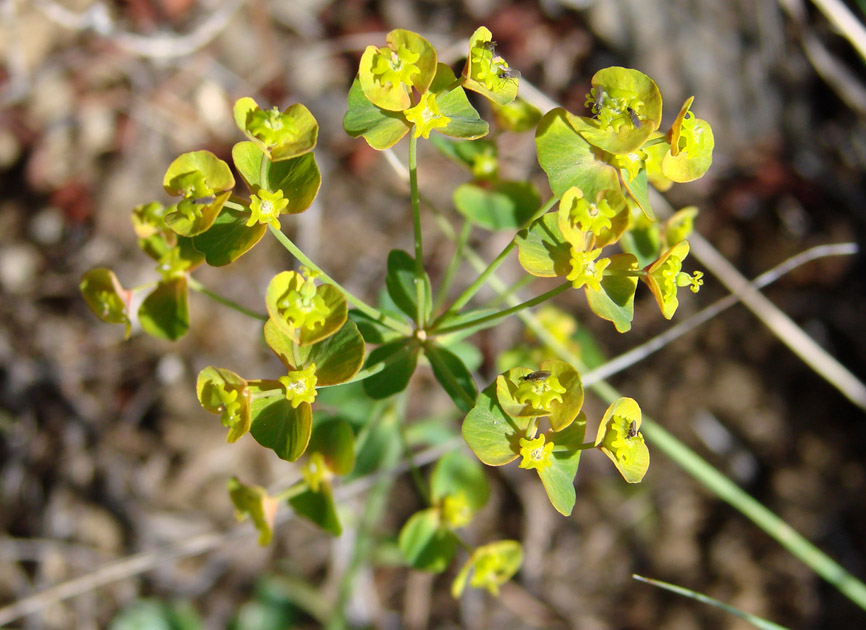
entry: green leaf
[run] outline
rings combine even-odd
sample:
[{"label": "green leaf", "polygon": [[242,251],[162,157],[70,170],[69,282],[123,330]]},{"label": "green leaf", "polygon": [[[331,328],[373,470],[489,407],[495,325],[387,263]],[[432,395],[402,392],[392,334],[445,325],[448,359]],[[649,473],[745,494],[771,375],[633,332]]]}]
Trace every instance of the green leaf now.
[{"label": "green leaf", "polygon": [[547,174],[551,189],[557,197],[561,197],[569,188],[576,186],[581,189],[587,198],[596,199],[599,192],[606,190],[616,190],[620,188],[618,170],[606,161],[606,155],[595,148],[579,134],[578,130],[587,128],[588,123],[560,107],[547,113],[539,123],[536,133],[536,143],[539,163]]},{"label": "green leaf", "polygon": [[487,135],[489,131],[489,124],[483,120],[471,104],[464,90],[459,87],[454,88],[447,92],[442,92],[446,87],[452,85],[456,80],[455,75],[447,65],[439,64],[436,76],[430,90],[436,94],[436,101],[442,114],[450,119],[446,126],[436,129],[447,136],[464,139],[476,139]]},{"label": "green leaf", "polygon": [[[399,309],[414,321],[417,317],[416,267],[414,258],[404,251],[394,249],[389,253],[387,263],[386,287],[389,295]],[[425,272],[424,277],[425,289],[424,293],[425,299],[424,311],[426,319],[432,311],[432,290],[429,277]]]},{"label": "green leaf", "polygon": [[124,290],[116,276],[109,268],[96,268],[86,272],[80,281],[79,288],[88,307],[101,321],[111,324],[125,324],[125,338],[129,337],[131,325],[129,314],[129,308],[132,295],[131,291]]},{"label": "green leaf", "polygon": [[322,483],[317,493],[309,489],[289,498],[289,503],[297,514],[306,518],[327,532],[335,536],[341,536],[342,528],[337,513],[330,484]]},{"label": "green leaf", "polygon": [[557,378],[560,384],[567,389],[562,396],[562,402],[555,400],[551,401],[549,421],[553,431],[561,431],[572,423],[578,415],[583,403],[584,393],[580,375],[573,367],[564,361],[556,360],[543,361],[540,367],[542,371],[548,371]]},{"label": "green leaf", "polygon": [[174,278],[162,281],[158,284],[156,289],[143,301],[138,312],[138,318],[144,331],[153,336],[174,341],[180,338],[188,331],[189,325],[187,279],[184,275]]},{"label": "green leaf", "polygon": [[534,222],[530,228],[520,231],[516,237],[519,261],[525,270],[532,275],[540,277],[547,277],[566,276],[571,270],[571,247],[565,240],[560,229],[557,212],[546,214]]},{"label": "green leaf", "polygon": [[269,163],[267,174],[267,184],[265,188],[271,192],[281,190],[288,201],[288,205],[280,214],[296,214],[305,211],[313,202],[319,190],[321,183],[321,176],[313,153],[308,153],[297,157]]},{"label": "green leaf", "polygon": [[[587,285],[586,292],[587,300],[591,310],[601,318],[612,322],[620,333],[629,331],[634,315],[634,298],[638,280],[637,276],[605,275],[601,283],[601,291],[595,291]],[[631,254],[618,254],[611,257],[611,264],[606,268],[605,272],[628,271],[634,271],[638,269],[637,259]]]},{"label": "green leaf", "polygon": [[265,489],[259,486],[244,484],[234,477],[229,480],[228,485],[230,497],[235,507],[237,520],[242,521],[249,516],[252,520],[255,527],[259,532],[259,544],[263,546],[267,545],[272,541],[274,519],[278,506],[278,501],[268,495]]},{"label": "green leaf", "polygon": [[323,455],[327,466],[334,474],[344,476],[352,472],[355,462],[354,434],[350,424],[344,420],[336,418],[331,418],[316,423],[306,452],[311,453],[317,452]]},{"label": "green leaf", "polygon": [[167,603],[159,601],[144,599],[139,599],[130,605],[125,607],[108,625],[108,630],[200,630],[205,627],[201,619],[188,602]]},{"label": "green leaf", "polygon": [[456,163],[470,169],[476,179],[488,181],[495,181],[498,169],[497,146],[495,142],[486,139],[466,140],[451,140],[438,134],[430,136],[430,141],[437,149]]},{"label": "green leaf", "polygon": [[473,514],[478,512],[487,504],[490,494],[489,485],[483,469],[476,460],[468,457],[459,452],[449,452],[442,456],[435,466],[431,475],[430,482],[431,500],[434,504],[438,504],[446,497],[454,497],[462,495],[465,499],[467,505]]},{"label": "green leaf", "polygon": [[439,573],[447,568],[454,556],[456,550],[457,542],[455,535],[448,529],[441,526],[438,509],[430,508],[418,512],[411,517],[401,530],[399,535],[398,542],[401,551],[408,562],[414,568]]},{"label": "green leaf", "polygon": [[295,409],[286,397],[282,385],[277,381],[249,381],[248,386],[252,396],[252,404],[251,408],[252,420],[250,432],[254,439],[261,445],[271,449],[282,459],[295,462],[304,452],[310,439],[312,426],[312,411],[309,403],[303,402]]},{"label": "green leaf", "polygon": [[411,126],[401,113],[382,109],[376,106],[365,97],[358,79],[354,80],[348,95],[348,110],[343,121],[343,127],[347,134],[355,138],[362,136],[372,148],[379,150],[387,149],[397,143],[409,130]]},{"label": "green leaf", "polygon": [[224,266],[232,263],[258,243],[268,227],[259,223],[247,228],[246,223],[249,218],[249,213],[231,208],[224,208],[213,224],[207,231],[192,238],[194,247],[205,256],[207,263],[212,266]]},{"label": "green leaf", "polygon": [[473,183],[464,183],[454,191],[454,202],[456,209],[475,225],[489,230],[508,229],[516,229],[522,227],[538,208],[540,204],[540,194],[530,182],[518,181],[500,181],[488,187]]},{"label": "green leaf", "polygon": [[540,477],[551,503],[557,511],[566,516],[571,514],[576,498],[574,482],[578,467],[581,453],[581,446],[584,440],[586,427],[586,418],[582,411],[576,420],[562,431],[547,433],[547,439],[555,443],[551,465],[538,471]]},{"label": "green leaf", "polygon": [[469,447],[483,463],[493,466],[499,466],[509,463],[518,457],[520,450],[519,439],[525,436],[531,418],[514,418],[505,413],[496,398],[497,385],[493,383],[479,394],[478,403],[465,417],[462,427],[463,437]]},{"label": "green leaf", "polygon": [[459,357],[447,349],[430,342],[425,347],[425,354],[429,360],[435,376],[437,380],[456,405],[461,411],[468,412],[475,404],[478,394],[477,388],[471,374]]},{"label": "green leaf", "polygon": [[417,365],[418,349],[409,339],[403,339],[385,344],[373,350],[367,358],[366,368],[393,357],[402,352],[404,356],[397,358],[381,371],[363,380],[364,389],[368,396],[375,399],[384,399],[405,389]]},{"label": "green leaf", "polygon": [[387,327],[371,317],[357,309],[350,309],[347,316],[356,324],[365,341],[371,344],[381,344],[401,338],[400,334]]}]

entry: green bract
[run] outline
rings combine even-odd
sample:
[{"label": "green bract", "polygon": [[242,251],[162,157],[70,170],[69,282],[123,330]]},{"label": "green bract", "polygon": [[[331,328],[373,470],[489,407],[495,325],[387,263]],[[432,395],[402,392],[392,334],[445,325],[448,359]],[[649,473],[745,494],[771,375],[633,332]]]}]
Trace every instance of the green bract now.
[{"label": "green bract", "polygon": [[634,298],[638,281],[638,277],[632,274],[638,270],[637,259],[631,254],[619,254],[609,257],[610,262],[606,267],[607,275],[602,279],[598,291],[587,285],[586,295],[589,306],[596,315],[613,323],[619,333],[626,332],[630,329],[634,314]]},{"label": "green bract", "polygon": [[173,161],[167,170],[163,182],[164,189],[171,195],[184,197],[164,217],[166,225],[182,236],[193,236],[207,230],[216,219],[235,184],[234,178],[228,165],[209,151],[196,151],[183,154]]},{"label": "green bract", "polygon": [[656,300],[663,315],[667,319],[671,319],[678,307],[677,290],[679,286],[690,286],[692,291],[697,292],[702,283],[702,272],[695,272],[694,276],[681,272],[682,264],[689,251],[689,245],[687,241],[682,241],[667,250],[651,265],[647,269],[647,274],[640,277],[649,286]]},{"label": "green bract", "polygon": [[635,400],[623,397],[619,399],[608,408],[600,424],[595,445],[609,457],[625,480],[629,483],[637,483],[641,481],[648,470],[649,462],[649,451],[639,430],[641,423],[641,410]]},{"label": "green bract", "polygon": [[229,493],[236,510],[236,518],[241,521],[250,516],[259,534],[258,544],[265,546],[270,543],[273,533],[273,525],[278,503],[276,499],[269,497],[265,489],[259,486],[242,484],[237,478],[233,477],[228,482]]},{"label": "green bract", "polygon": [[662,99],[658,87],[652,79],[637,70],[619,67],[608,67],[597,72],[592,79],[592,88],[587,100],[587,106],[591,106],[595,117],[589,121],[589,126],[580,130],[581,135],[593,145],[613,154],[625,154],[638,150],[660,125],[662,113]]},{"label": "green bract", "polygon": [[402,111],[412,107],[412,88],[421,94],[426,93],[436,73],[437,59],[436,51],[428,41],[416,33],[397,28],[386,35],[387,46],[380,48],[368,46],[362,56],[358,74],[359,83],[365,97],[373,104],[379,108],[390,111]]},{"label": "green bract", "polygon": [[463,84],[466,88],[479,93],[498,105],[505,105],[513,101],[517,97],[519,74],[509,68],[508,64],[495,50],[496,44],[492,39],[492,34],[487,28],[482,26],[477,29],[470,38],[470,49],[463,71],[463,75],[465,79]]},{"label": "green bract", "polygon": [[587,199],[597,199],[599,194],[611,190],[620,190],[619,175],[618,170],[608,162],[608,156],[591,145],[581,133],[594,129],[587,120],[573,115],[560,107],[547,113],[541,120],[536,131],[536,144],[539,163],[547,174],[551,189],[556,196],[561,198],[566,191],[573,187],[579,188]]},{"label": "green bract", "polygon": [[305,346],[318,342],[335,333],[342,327],[347,318],[347,307],[345,299],[340,291],[331,285],[315,285],[312,278],[293,271],[286,271],[279,274],[272,279],[268,286],[266,298],[268,312],[273,322],[298,345]]},{"label": "green bract", "polygon": [[261,110],[253,98],[245,97],[238,100],[234,106],[234,117],[238,128],[267,155],[271,161],[276,162],[300,156],[313,150],[317,142],[318,124],[311,112],[302,104],[294,104],[281,113],[277,107],[267,110]]},{"label": "green bract", "polygon": [[290,497],[289,502],[298,514],[306,518],[333,535],[338,536],[343,532],[337,513],[332,491],[331,480],[334,475],[345,475],[351,472],[355,462],[354,447],[354,435],[350,426],[344,420],[330,419],[317,424],[311,436],[307,452],[308,456],[302,470],[303,480],[295,486],[299,491]]},{"label": "green bract", "polygon": [[116,276],[111,270],[103,268],[96,268],[85,273],[80,281],[79,288],[86,303],[92,312],[102,321],[111,324],[125,324],[125,338],[129,337],[131,326],[129,314],[130,301],[132,296],[131,291],[124,290]]},{"label": "green bract", "polygon": [[250,407],[251,403],[246,380],[229,370],[212,367],[208,367],[200,372],[197,382],[197,394],[201,405],[210,412],[220,414],[222,425],[230,429],[226,440],[232,444],[249,431],[251,420]]},{"label": "green bract", "polygon": [[566,276],[571,271],[571,247],[560,230],[557,214],[553,213],[547,213],[533,223],[531,227],[518,233],[516,240],[519,252],[519,262],[528,273],[540,277]]},{"label": "green bract", "polygon": [[251,409],[252,420],[250,432],[254,439],[262,445],[273,450],[280,458],[289,461],[296,461],[306,450],[312,430],[312,411],[309,403],[301,402],[295,409],[286,397],[284,386],[277,380],[250,380],[247,385],[252,400]]},{"label": "green bract", "polygon": [[513,102],[503,105],[498,104],[494,101],[491,102],[491,107],[496,124],[504,130],[518,133],[528,131],[536,126],[542,117],[542,113],[533,105],[518,96]]},{"label": "green bract", "polygon": [[131,217],[133,228],[138,238],[139,247],[149,256],[155,260],[159,260],[176,242],[175,234],[165,223],[164,218],[167,210],[161,203],[153,202],[137,206],[133,209]]},{"label": "green bract", "polygon": [[494,595],[498,595],[499,587],[513,577],[521,566],[523,557],[522,548],[519,542],[511,540],[505,540],[489,544],[478,548],[474,551],[457,576],[452,584],[451,593],[456,598],[461,595],[468,581],[469,585],[475,588],[484,588]]},{"label": "green bract", "polygon": [[299,346],[275,320],[269,318],[264,327],[265,341],[290,371],[301,369],[312,364],[316,366],[315,373],[318,387],[336,385],[348,381],[356,374],[363,364],[365,347],[363,338],[354,322],[347,320],[337,332],[311,345]]},{"label": "green bract", "polygon": [[712,153],[714,146],[714,139],[711,127],[706,121],[696,118],[689,110],[694,97],[689,97],[681,109],[668,135],[670,149],[665,155],[662,162],[662,171],[665,176],[676,182],[685,182],[692,181],[701,177],[705,174],[712,162]]}]

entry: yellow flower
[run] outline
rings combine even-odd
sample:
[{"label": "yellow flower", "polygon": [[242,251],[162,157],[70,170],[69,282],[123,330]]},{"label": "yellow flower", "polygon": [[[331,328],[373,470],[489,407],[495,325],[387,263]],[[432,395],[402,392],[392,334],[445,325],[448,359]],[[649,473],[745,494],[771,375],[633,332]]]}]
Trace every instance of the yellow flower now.
[{"label": "yellow flower", "polygon": [[429,92],[423,95],[417,105],[409,109],[405,110],[404,114],[407,120],[415,125],[414,137],[417,138],[423,136],[426,140],[433,129],[447,126],[451,119],[442,114],[433,94]]},{"label": "yellow flower", "polygon": [[256,194],[252,195],[250,205],[251,215],[246,224],[247,228],[257,224],[267,224],[279,229],[280,227],[278,216],[288,205],[288,199],[284,198],[282,190],[278,190],[272,193],[261,188]]},{"label": "yellow flower", "polygon": [[524,438],[519,439],[520,453],[523,458],[519,465],[520,468],[531,469],[544,470],[552,464],[552,452],[554,445],[553,441],[545,444],[545,438],[543,434],[531,440]]}]

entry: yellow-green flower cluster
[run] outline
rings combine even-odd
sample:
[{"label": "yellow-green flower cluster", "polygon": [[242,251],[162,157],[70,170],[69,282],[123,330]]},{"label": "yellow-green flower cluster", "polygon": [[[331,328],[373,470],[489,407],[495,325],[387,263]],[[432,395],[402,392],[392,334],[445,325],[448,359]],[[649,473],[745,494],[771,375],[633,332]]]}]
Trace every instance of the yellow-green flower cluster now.
[{"label": "yellow-green flower cluster", "polygon": [[616,89],[604,89],[593,87],[587,97],[585,106],[591,108],[602,128],[608,128],[617,131],[624,126],[629,125],[635,128],[639,128],[645,115],[645,104],[637,94],[628,90]]},{"label": "yellow-green flower cluster", "polygon": [[313,403],[316,397],[316,390],[317,378],[315,372],[315,364],[311,364],[303,370],[290,371],[287,376],[279,377],[279,381],[285,389],[286,396],[293,408],[297,408],[302,402]]},{"label": "yellow-green flower cluster", "polygon": [[[582,231],[597,234],[603,230],[611,227],[611,219],[616,215],[616,210],[611,207],[607,197],[602,197],[596,202],[592,202],[584,197],[569,196],[568,201],[570,205],[567,209],[568,217],[572,225]],[[566,202],[566,197],[563,198],[562,204]]]},{"label": "yellow-green flower cluster", "polygon": [[574,288],[578,289],[586,285],[591,289],[597,291],[601,291],[601,282],[606,268],[610,263],[610,258],[603,258],[596,261],[602,250],[600,248],[589,251],[579,251],[572,247],[571,250],[571,264],[572,268],[567,276],[567,280],[571,281]]},{"label": "yellow-green flower cluster", "polygon": [[549,409],[551,403],[555,401],[562,403],[562,394],[566,393],[566,388],[562,386],[556,376],[548,373],[546,377],[535,379],[523,378],[514,395],[515,400],[523,404],[527,404],[540,411],[544,411]]},{"label": "yellow-green flower cluster", "polygon": [[324,324],[326,318],[329,313],[328,307],[321,295],[318,295],[312,277],[307,277],[300,290],[290,289],[277,303],[280,314],[288,324],[296,328],[306,329],[311,331]]},{"label": "yellow-green flower cluster", "polygon": [[303,478],[313,492],[319,492],[322,483],[327,481],[330,476],[330,472],[326,464],[324,456],[321,452],[316,451],[309,454],[302,468],[302,474]]},{"label": "yellow-green flower cluster", "polygon": [[377,82],[384,86],[402,84],[411,87],[413,75],[419,74],[420,70],[416,64],[420,57],[419,53],[413,51],[402,45],[394,49],[390,47],[381,47],[373,57],[372,74]]},{"label": "yellow-green flower cluster", "polygon": [[275,192],[270,192],[264,189],[260,189],[259,191],[251,196],[250,207],[251,215],[246,224],[247,228],[257,224],[267,224],[277,229],[280,229],[279,216],[282,211],[288,206],[289,200],[284,197],[282,190],[278,190]]},{"label": "yellow-green flower cluster", "polygon": [[296,135],[298,131],[297,125],[290,114],[281,113],[278,107],[274,107],[266,110],[256,108],[251,110],[247,115],[246,128],[249,133],[266,145],[269,149],[277,146]]},{"label": "yellow-green flower cluster", "polygon": [[545,443],[545,438],[544,434],[540,434],[535,438],[530,440],[525,438],[519,440],[521,460],[519,467],[525,469],[535,469],[540,471],[545,469],[552,464],[552,454],[554,443],[550,442]]},{"label": "yellow-green flower cluster", "polygon": [[422,95],[417,105],[404,111],[404,114],[407,120],[415,125],[414,138],[423,137],[428,140],[430,134],[433,129],[445,127],[452,119],[442,114],[433,93],[429,92]]}]

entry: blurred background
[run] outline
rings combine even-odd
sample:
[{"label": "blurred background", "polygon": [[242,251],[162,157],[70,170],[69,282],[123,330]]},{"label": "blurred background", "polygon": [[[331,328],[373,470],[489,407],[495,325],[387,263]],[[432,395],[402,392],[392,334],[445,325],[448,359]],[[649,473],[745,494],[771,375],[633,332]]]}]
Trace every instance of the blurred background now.
[{"label": "blurred background", "polygon": [[[160,184],[167,165],[181,152],[206,148],[226,160],[239,135],[230,108],[243,95],[269,105],[306,104],[322,126],[316,155],[325,183],[312,209],[282,224],[303,250],[352,291],[374,301],[390,248],[412,248],[407,189],[379,153],[341,131],[347,93],[362,50],[396,27],[423,33],[457,69],[468,37],[480,24],[490,28],[502,55],[544,94],[580,115],[593,72],[608,65],[632,66],[654,77],[665,98],[665,128],[690,94],[698,116],[711,122],[716,140],[713,168],[700,182],[675,187],[667,196],[674,206],[698,205],[697,228],[749,279],[814,244],[860,241],[866,217],[866,90],[863,58],[815,4],[801,0],[576,0],[510,1],[476,0],[1,0],[0,10],[0,611],[34,593],[75,578],[76,598],[33,600],[14,628],[312,628],[327,625],[360,628],[750,628],[715,609],[633,581],[633,572],[683,585],[793,628],[866,627],[866,614],[657,451],[644,483],[629,488],[599,452],[584,456],[577,481],[577,506],[569,519],[555,514],[534,475],[515,475],[511,467],[489,471],[494,496],[469,535],[479,542],[515,537],[526,545],[525,567],[497,600],[477,591],[456,602],[448,593],[454,570],[438,576],[410,572],[394,561],[394,536],[421,501],[407,479],[397,478],[375,522],[360,518],[369,498],[360,493],[342,503],[345,535],[337,540],[296,519],[278,527],[273,545],[260,549],[251,524],[236,525],[225,485],[231,475],[267,487],[298,472],[249,438],[227,446],[223,427],[195,399],[195,376],[206,365],[220,365],[253,378],[274,374],[281,364],[260,342],[260,324],[193,293],[190,334],[173,344],[99,323],[78,295],[79,277],[92,266],[110,266],[126,288],[157,278],[150,260],[137,249],[129,217],[133,206],[153,200],[169,202]],[[611,380],[621,392],[861,579],[866,578],[866,425],[862,412],[801,362],[740,305]],[[793,271],[765,290],[767,296],[861,379],[866,377],[866,297],[861,256],[819,260]],[[260,311],[267,281],[293,261],[268,239],[230,268],[196,272],[203,284]],[[581,296],[561,300],[605,356],[613,356],[668,328],[647,290],[638,290],[634,331],[624,336],[590,314]],[[420,155],[420,187],[454,221],[449,191],[467,176],[425,144]],[[531,135],[502,134],[502,176],[531,178],[548,194]],[[478,336],[484,358],[478,383],[491,382],[497,354],[525,338],[520,326],[508,324]],[[451,405],[423,368],[410,388],[409,418],[422,419]],[[425,221],[425,250],[435,285],[453,250],[431,221]],[[709,273],[701,293],[682,296],[676,322],[726,293]],[[511,236],[478,232],[471,243],[489,261]],[[94,574],[101,566],[136,554],[123,575]],[[598,419],[605,405],[588,394],[588,415]],[[513,281],[522,275],[513,260],[501,273]],[[863,20],[863,3],[851,1],[856,24]],[[454,413],[444,419],[456,433],[461,419]]]}]

